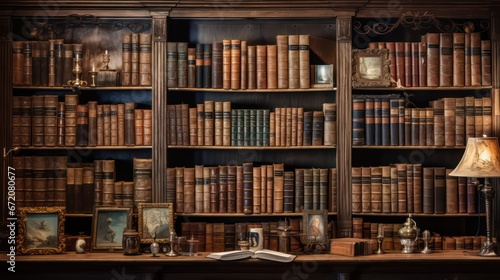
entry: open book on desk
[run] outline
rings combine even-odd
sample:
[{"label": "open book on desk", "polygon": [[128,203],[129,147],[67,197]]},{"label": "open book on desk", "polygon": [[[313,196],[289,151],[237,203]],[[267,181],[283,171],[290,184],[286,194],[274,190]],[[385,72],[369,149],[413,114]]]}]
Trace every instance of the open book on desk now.
[{"label": "open book on desk", "polygon": [[210,253],[207,257],[223,261],[227,261],[244,259],[249,257],[253,258],[269,260],[279,262],[290,262],[294,260],[296,256],[294,255],[284,253],[271,250],[264,249],[264,250],[253,251],[247,250],[238,250],[223,252]]}]

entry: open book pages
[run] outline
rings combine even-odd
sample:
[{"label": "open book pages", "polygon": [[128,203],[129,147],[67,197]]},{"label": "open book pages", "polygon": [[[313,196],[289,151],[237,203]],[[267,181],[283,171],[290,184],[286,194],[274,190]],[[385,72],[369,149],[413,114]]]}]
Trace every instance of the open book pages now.
[{"label": "open book pages", "polygon": [[290,262],[294,260],[296,256],[294,255],[279,252],[271,250],[263,249],[265,250],[259,250],[254,252],[249,250],[238,250],[223,252],[212,253],[206,256],[209,258],[212,258],[218,260],[227,261],[244,259],[249,257],[274,261],[281,262]]}]

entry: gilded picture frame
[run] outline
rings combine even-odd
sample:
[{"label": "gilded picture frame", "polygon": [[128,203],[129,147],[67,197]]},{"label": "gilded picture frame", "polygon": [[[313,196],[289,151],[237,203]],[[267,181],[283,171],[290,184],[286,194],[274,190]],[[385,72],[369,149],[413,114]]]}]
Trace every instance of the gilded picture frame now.
[{"label": "gilded picture frame", "polygon": [[122,241],[123,237],[123,233],[126,229],[131,227],[132,215],[132,207],[116,206],[95,206],[94,209],[92,224],[92,241],[91,252],[111,252],[123,250]]},{"label": "gilded picture frame", "polygon": [[66,253],[65,220],[65,207],[20,207],[18,210],[18,224],[17,247],[18,254],[23,255],[41,255]]},{"label": "gilded picture frame", "polygon": [[311,88],[333,88],[334,84],[334,69],[333,64],[323,64],[321,65],[311,65],[310,73],[311,75],[310,80],[311,78]]},{"label": "gilded picture frame", "polygon": [[315,237],[315,243],[328,243],[328,214],[327,210],[303,210],[303,217],[302,221],[303,225],[303,232],[308,235],[311,235]]},{"label": "gilded picture frame", "polygon": [[388,56],[388,49],[354,49],[352,57],[352,88],[375,87],[390,87],[390,74],[389,70],[390,62]]},{"label": "gilded picture frame", "polygon": [[138,231],[141,239],[141,243],[152,243],[154,238],[160,243],[167,243],[170,238],[170,232],[175,230],[173,229],[174,225],[175,217],[172,203],[138,203]]}]

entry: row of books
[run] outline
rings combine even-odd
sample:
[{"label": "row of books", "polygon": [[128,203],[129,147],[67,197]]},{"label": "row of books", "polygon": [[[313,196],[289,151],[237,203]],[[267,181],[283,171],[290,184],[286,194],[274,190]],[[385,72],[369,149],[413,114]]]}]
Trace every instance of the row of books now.
[{"label": "row of books", "polygon": [[413,213],[438,214],[477,213],[477,205],[478,192],[474,178],[452,177],[448,175],[452,170],[444,167],[424,167],[420,164],[413,164],[400,163],[389,166],[363,167],[352,167],[352,213]]},{"label": "row of books", "polygon": [[413,87],[424,87],[479,86],[491,86],[491,40],[481,40],[481,34],[477,32],[471,33],[428,33],[423,35],[420,42],[371,42],[368,48],[379,49],[388,49],[389,55],[392,86]]},{"label": "row of books", "polygon": [[152,202],[151,189],[151,172],[152,166],[151,159],[141,159],[135,158],[133,164],[134,182],[115,181],[115,160],[96,160],[92,163],[69,163],[66,156],[17,156],[12,158],[16,176],[16,202],[18,206],[66,206],[66,213],[92,213],[94,205],[124,205],[136,208],[139,203]]},{"label": "row of books", "polygon": [[168,140],[168,145],[247,146],[336,146],[336,103],[323,103],[323,111],[306,111],[302,108],[275,108],[274,113],[267,109],[231,109],[231,102],[205,101],[194,108],[189,108],[189,104],[174,104],[168,105],[168,125],[169,129]]},{"label": "row of books", "polygon": [[247,41],[238,39],[226,39],[209,43],[199,43],[194,47],[188,47],[188,42],[167,42],[167,54],[168,88],[199,88],[244,89],[287,89],[310,88],[310,60],[309,35],[276,35],[276,45],[248,45]]},{"label": "row of books", "polygon": [[472,97],[443,98],[435,100],[429,102],[429,108],[406,108],[404,98],[353,97],[353,145],[398,146],[443,146],[450,147],[466,145],[466,140],[470,137],[479,137],[492,134],[492,101],[491,97],[476,98]]},{"label": "row of books", "polygon": [[318,210],[325,209],[331,212],[337,212],[336,168],[297,168],[293,171],[285,171],[283,163],[277,163],[266,165],[256,166],[252,163],[243,163],[243,166],[204,166],[167,168],[167,201],[171,200],[175,193],[175,213],[243,213],[247,214],[276,213],[299,213],[305,210]]},{"label": "row of books", "polygon": [[148,33],[134,34],[136,33],[122,33],[122,62],[121,85],[124,86],[152,86],[152,77],[151,73],[152,63],[151,55],[152,49],[152,42],[151,38],[152,34]]},{"label": "row of books", "polygon": [[65,147],[84,146],[94,147],[99,146],[147,146],[152,144],[152,109],[135,109],[135,103],[131,102],[116,104],[99,104],[95,101],[90,101],[86,104],[78,104],[78,95],[68,94],[64,96],[64,102],[58,102],[58,95],[14,96],[12,109],[13,145],[27,147],[31,146],[44,147],[67,146]]}]

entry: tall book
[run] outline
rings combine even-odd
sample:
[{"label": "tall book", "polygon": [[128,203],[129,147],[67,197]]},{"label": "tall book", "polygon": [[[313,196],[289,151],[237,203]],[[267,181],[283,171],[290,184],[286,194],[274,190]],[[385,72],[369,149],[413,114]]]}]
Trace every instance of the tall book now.
[{"label": "tall book", "polygon": [[250,163],[243,163],[242,171],[243,181],[243,195],[242,199],[243,205],[242,204],[243,212],[243,213],[248,214],[252,214],[253,212],[253,163],[249,162]]},{"label": "tall book", "polygon": [[488,136],[492,135],[492,101],[491,97],[483,97],[482,99],[482,103],[483,123],[483,134]]},{"label": "tall book", "polygon": [[210,88],[212,87],[211,83],[212,61],[212,44],[203,44],[203,77],[203,88]]},{"label": "tall book", "polygon": [[240,64],[241,68],[240,73],[240,88],[244,90],[248,89],[248,42],[245,40],[241,40],[241,44],[240,49],[241,47]]},{"label": "tall book", "polygon": [[63,50],[63,46],[64,40],[62,39],[57,39],[56,38],[54,47],[55,65],[55,86],[61,86],[66,83],[63,82],[63,75],[64,67],[63,59],[64,55]]},{"label": "tall book", "polygon": [[215,102],[214,103],[214,114],[215,112],[214,119],[214,145],[217,146],[222,146],[223,144],[223,102],[219,101]]},{"label": "tall book", "polygon": [[[292,171],[285,171],[284,174],[284,182],[283,203],[283,212],[286,213],[290,213],[294,212],[294,172]],[[326,200],[326,196],[325,194],[325,198]]]},{"label": "tall book", "polygon": [[218,182],[217,182],[219,186],[219,199],[218,212],[221,213],[228,213],[228,166],[226,165],[220,165],[218,168]]},{"label": "tall book", "polygon": [[391,213],[391,167],[389,166],[381,166],[381,204],[381,212],[386,213]]},{"label": "tall book", "polygon": [[[434,145],[439,146],[445,146],[446,142],[445,132],[446,128],[445,123],[445,112],[444,99],[438,99],[433,102],[434,114]],[[454,112],[448,111],[448,118],[451,122],[451,116]],[[449,143],[447,144],[451,144],[451,140],[448,138]],[[447,132],[450,136],[451,131]]]},{"label": "tall book", "polygon": [[299,213],[303,211],[304,209],[304,168],[296,168],[294,172],[295,172],[295,177],[294,175],[295,181],[294,185],[295,189],[294,192],[295,196],[294,203],[295,207],[294,212]]},{"label": "tall book", "polygon": [[482,40],[481,43],[481,76],[482,86],[491,86],[492,82],[491,50],[491,41],[489,40]]},{"label": "tall book", "polygon": [[[48,44],[48,68],[47,66],[48,74],[48,86],[55,86],[56,75],[55,48],[56,39],[49,39]],[[73,63],[74,63],[78,56],[82,54],[81,51],[81,44],[79,44],[77,52],[73,52]]]},{"label": "tall book", "polygon": [[[236,213],[244,213],[245,206],[244,205],[245,201],[244,198],[245,194],[244,183],[244,179],[243,166],[239,165],[237,166],[236,167]],[[247,192],[247,196],[249,195]]]},{"label": "tall book", "polygon": [[304,169],[304,183],[303,181],[304,187],[304,203],[303,201],[304,206],[304,210],[313,210],[313,172],[312,168],[308,168]]},{"label": "tall book", "polygon": [[44,115],[43,119],[44,131],[43,130],[44,138],[44,146],[53,147],[57,145],[57,134],[58,130],[57,125],[57,117],[58,95],[45,95],[44,100]]},{"label": "tall book", "polygon": [[422,201],[422,212],[425,214],[433,214],[434,212],[434,168],[428,167],[424,167],[422,171],[423,172]]},{"label": "tall book", "polygon": [[[152,86],[152,74],[151,76],[152,63],[151,59],[152,49],[151,33],[140,33],[139,36],[139,86]],[[186,46],[187,48],[187,43]]]},{"label": "tall book", "polygon": [[397,76],[396,59],[395,46],[395,42],[386,42],[386,47],[388,50],[388,54],[390,63],[389,67],[389,71],[391,79],[391,87],[395,87],[396,85]]},{"label": "tall book", "polygon": [[362,206],[361,212],[366,213],[370,213],[371,211],[371,168],[369,167],[361,167],[361,203],[362,201],[361,208]]},{"label": "tall book", "polygon": [[253,208],[252,213],[255,214],[260,214],[261,212],[261,168],[259,167],[255,167],[254,165],[252,174],[253,178],[253,190],[252,188],[253,194]]},{"label": "tall book", "polygon": [[13,56],[13,85],[16,86],[23,85],[24,62],[23,47],[23,41],[14,41],[13,44],[12,48]]},{"label": "tall book", "polygon": [[337,169],[335,168],[330,168],[329,171],[329,212],[337,213],[338,209],[338,198],[337,177]]},{"label": "tall book", "polygon": [[471,56],[470,54],[471,60],[471,86],[481,86],[482,84],[481,65],[481,37],[480,33],[476,32],[472,32],[470,36],[471,36]]},{"label": "tall book", "polygon": [[[353,126],[352,131],[353,145],[366,145],[365,126],[365,103],[364,99],[358,98],[353,98],[353,117],[352,124]],[[306,114],[304,114],[304,127],[306,124]],[[370,140],[375,137],[374,133],[372,138],[370,135]],[[373,105],[373,102],[369,103]],[[369,117],[369,120],[373,119]],[[371,131],[370,127],[368,131]],[[370,112],[371,105],[369,108]],[[304,140],[306,139],[304,136]],[[305,133],[305,128],[304,131]]]},{"label": "tall book", "polygon": [[102,205],[103,201],[103,161],[101,160],[94,160],[94,205],[98,206]]},{"label": "tall book", "polygon": [[177,62],[178,57],[177,50],[178,50],[177,46],[178,42],[168,42],[167,45],[167,85],[169,88],[173,88],[178,87],[178,60]]},{"label": "tall book", "polygon": [[215,102],[213,101],[204,101],[204,145],[210,146],[214,145],[214,128],[215,108]]},{"label": "tall book", "polygon": [[399,140],[399,99],[389,99],[389,131],[390,145],[395,146],[400,145]]},{"label": "tall book", "polygon": [[427,47],[427,86],[439,86],[440,84],[440,43],[440,33],[426,33]]},{"label": "tall book", "polygon": [[231,144],[231,102],[225,101],[227,102],[222,102],[222,145],[225,146],[230,146]]},{"label": "tall book", "polygon": [[63,73],[62,82],[65,86],[68,82],[68,81],[73,80],[73,72],[72,74],[73,67],[73,48],[72,44],[63,44]]},{"label": "tall book", "polygon": [[451,169],[447,169],[445,170],[446,174],[445,184],[446,210],[446,214],[457,214],[459,205],[458,202],[458,178],[456,177],[450,176],[449,173],[453,170]]},{"label": "tall book", "polygon": [[483,119],[484,121],[483,114],[483,99],[481,98],[474,98],[474,121],[475,133],[475,137],[482,137],[483,133],[484,133],[483,128]]},{"label": "tall book", "polygon": [[289,79],[288,78],[289,73],[288,70],[288,35],[276,35],[277,55],[277,76],[278,88],[283,89],[288,88]]},{"label": "tall book", "polygon": [[66,201],[65,205],[66,207],[66,213],[72,214],[75,213],[75,200],[74,202],[75,194],[75,168],[71,167],[67,167],[66,172],[66,195],[65,193]]},{"label": "tall book", "polygon": [[133,207],[134,199],[134,183],[132,182],[123,182],[122,201],[123,206],[129,207]]},{"label": "tall book", "polygon": [[382,202],[383,204],[382,189],[383,185],[382,184],[382,167],[378,166],[379,167],[371,167],[371,212],[376,213],[378,213],[382,212]]},{"label": "tall book", "polygon": [[134,182],[134,210],[137,211],[137,207],[139,203],[148,203],[152,202],[152,160],[148,159],[134,158],[133,162]]},{"label": "tall book", "polygon": [[231,59],[231,78],[230,82],[231,86],[231,89],[240,89],[241,85],[241,40],[234,39],[230,41],[231,43],[231,49],[230,53]]},{"label": "tall book", "polygon": [[277,87],[277,46],[275,45],[267,45],[266,57],[267,67],[267,88],[270,89],[276,89]]},{"label": "tall book", "polygon": [[32,53],[34,42],[35,41],[23,41],[23,58],[24,56],[23,63],[23,85],[28,86],[32,86],[33,84],[33,74]]},{"label": "tall book", "polygon": [[188,63],[187,86],[189,88],[195,88],[196,86],[196,49],[194,48],[188,48],[188,55],[187,59]]},{"label": "tall book", "polygon": [[41,60],[40,53],[40,42],[38,41],[33,43],[32,54],[32,85],[35,86],[40,86],[41,76],[41,71],[40,64]]},{"label": "tall book", "polygon": [[418,42],[412,42],[411,45],[411,61],[412,73],[411,78],[413,87],[418,87],[419,85],[419,77],[420,79],[419,70],[420,66],[419,57],[419,47],[420,43]]},{"label": "tall book", "polygon": [[265,45],[257,45],[256,48],[256,88],[259,89],[267,89],[267,46]]},{"label": "tall book", "polygon": [[184,183],[183,187],[184,199],[183,204],[184,202],[184,213],[188,214],[193,213],[195,213],[195,168],[188,167],[184,167]]},{"label": "tall book", "polygon": [[234,166],[228,166],[227,169],[227,213],[236,213],[237,187],[237,167],[233,165]]},{"label": "tall book", "polygon": [[203,57],[204,53],[203,51],[204,49],[204,44],[196,44],[195,57],[195,74],[196,72],[195,79],[196,77],[195,83],[195,87],[198,88],[202,88],[203,86],[203,75],[204,69],[203,71],[204,61]]},{"label": "tall book", "polygon": [[230,89],[231,87],[231,40],[227,39],[226,39],[222,41],[222,88],[225,89]]},{"label": "tall book", "polygon": [[122,33],[122,64],[121,81],[121,85],[124,86],[130,86],[131,84],[132,61],[132,34],[128,33],[124,33],[123,35]]},{"label": "tall book", "polygon": [[419,87],[423,87],[427,86],[427,51],[426,39],[426,35],[422,35],[422,37],[421,41],[418,45],[418,49],[419,55],[418,53],[419,61]]},{"label": "tall book", "polygon": [[[337,145],[336,144],[336,138],[337,134],[336,132],[337,128],[336,121],[336,104],[334,103],[324,103],[323,105],[324,121],[324,145],[333,146]],[[303,127],[301,126],[299,125],[299,127]],[[300,135],[300,133],[296,134]]]},{"label": "tall book", "polygon": [[404,59],[405,77],[404,75],[405,82],[405,86],[409,86],[408,87],[412,86],[412,55],[411,42],[404,42]]},{"label": "tall book", "polygon": [[405,57],[404,42],[395,42],[395,47],[396,67],[397,78],[396,81],[397,85],[404,86],[402,87],[406,86],[405,75]]},{"label": "tall book", "polygon": [[139,52],[140,48],[139,39],[139,34],[133,34],[135,33],[131,34],[131,83],[130,85],[134,86],[138,86],[139,84]]},{"label": "tall book", "polygon": [[74,208],[75,213],[79,214],[83,213],[83,167],[75,167],[74,170],[74,189],[75,189],[73,198]]},{"label": "tall book", "polygon": [[195,179],[194,184],[194,207],[195,205],[194,212],[197,213],[203,213],[203,165],[195,165],[194,170],[194,175]]},{"label": "tall book", "polygon": [[176,175],[175,177],[176,172],[175,168],[167,168],[166,173],[166,202],[169,203],[174,203],[175,206],[176,192]]},{"label": "tall book", "polygon": [[465,137],[465,99],[460,97],[456,97],[458,98],[455,98],[455,145],[458,146],[465,146],[467,140]]},{"label": "tall book", "polygon": [[284,211],[283,206],[284,184],[284,164],[282,163],[275,163],[273,164],[274,176],[273,174],[274,200],[273,209],[274,213],[283,213]]},{"label": "tall book", "polygon": [[94,166],[85,166],[84,168],[83,166],[82,177],[82,207],[81,212],[83,213],[87,213],[89,214],[93,212],[94,200]]},{"label": "tall book", "polygon": [[175,208],[174,208],[176,213],[184,213],[184,167],[175,167],[175,191],[176,197],[175,202]]},{"label": "tall book", "polygon": [[288,67],[289,75],[288,73],[289,83],[289,88],[293,89],[300,88],[300,72],[299,49],[299,35],[288,35]]},{"label": "tall book", "polygon": [[319,187],[320,185],[319,192],[319,209],[323,211],[323,209],[328,211],[329,207],[328,208],[329,180],[329,173],[328,168],[320,168],[319,171]]},{"label": "tall book", "polygon": [[67,94],[65,97],[65,146],[76,146],[76,137],[77,113],[76,111],[78,103],[78,95],[71,94]]},{"label": "tall book", "polygon": [[77,110],[76,137],[76,146],[87,146],[88,144],[88,108],[87,104],[78,104],[76,110]]},{"label": "tall book", "polygon": [[439,67],[440,71],[439,76],[439,86],[453,86],[453,33],[440,33],[439,50]]},{"label": "tall book", "polygon": [[323,142],[324,126],[324,118],[323,111],[313,111],[312,132],[312,145],[315,146],[319,146],[323,145],[324,141]]},{"label": "tall book", "polygon": [[309,88],[310,86],[310,54],[309,56],[310,50],[309,46],[310,44],[309,39],[309,35],[299,35],[299,84],[300,88]]},{"label": "tall book", "polygon": [[464,86],[465,84],[465,33],[453,33],[453,86]]},{"label": "tall book", "polygon": [[225,68],[224,61],[224,46],[223,41],[212,41],[212,72],[211,76],[212,82],[212,88],[223,88],[224,80],[224,66]]},{"label": "tall book", "polygon": [[[102,205],[114,205],[114,194],[115,170],[115,160],[102,160]],[[69,172],[68,177],[69,179]]]},{"label": "tall book", "polygon": [[110,145],[113,146],[117,146],[118,144],[118,108],[117,104],[110,104],[110,109],[109,113],[110,117]]},{"label": "tall book", "polygon": [[257,87],[257,72],[256,68],[257,66],[257,61],[256,46],[247,46],[248,60],[248,66],[247,73],[248,71],[247,78],[247,83],[248,89],[256,89]]},{"label": "tall book", "polygon": [[398,177],[397,178],[397,182],[398,189],[397,187],[398,199],[398,213],[406,213],[407,211],[407,164],[399,163],[401,164],[396,164]]},{"label": "tall book", "polygon": [[31,118],[32,126],[32,138],[31,142],[33,146],[44,146],[44,95],[34,95],[30,98],[32,99],[31,105],[32,111],[32,120]]},{"label": "tall book", "polygon": [[446,175],[447,177],[446,169],[443,167],[436,167],[434,170],[434,213],[437,214],[445,214],[446,212]]}]

